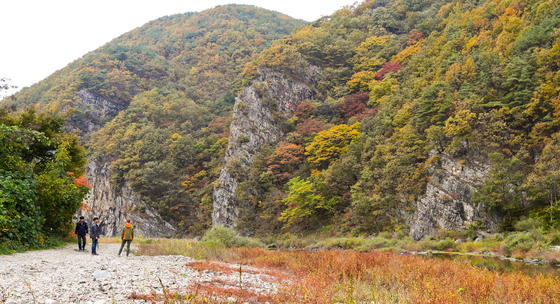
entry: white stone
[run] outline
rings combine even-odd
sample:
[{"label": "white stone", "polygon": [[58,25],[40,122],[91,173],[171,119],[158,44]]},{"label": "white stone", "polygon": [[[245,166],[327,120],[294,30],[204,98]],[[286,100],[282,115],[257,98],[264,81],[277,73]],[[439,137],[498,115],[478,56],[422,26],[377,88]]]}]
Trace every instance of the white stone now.
[{"label": "white stone", "polygon": [[107,272],[101,270],[97,270],[93,272],[92,277],[97,278],[107,278],[112,276]]},{"label": "white stone", "polygon": [[[30,273],[24,273],[16,271],[0,273],[0,287],[10,291],[6,304],[33,303],[36,297],[38,303],[111,303],[114,298],[116,303],[129,303],[128,297],[133,293],[146,294],[153,292],[162,293],[159,278],[167,289],[182,291],[197,283],[210,282],[217,278],[226,285],[237,286],[239,282],[238,271],[239,265],[219,263],[232,269],[232,274],[222,270],[222,275],[210,271],[204,274],[185,265],[194,259],[182,256],[146,256],[117,259],[116,255],[121,244],[102,244],[97,257],[74,251],[74,244],[62,249],[35,251],[4,256],[0,256],[0,266],[13,265],[10,270],[22,269],[16,263],[37,269]],[[248,272],[243,273],[243,289],[259,293],[270,293],[278,290],[278,283],[267,283],[275,278],[258,273],[259,269],[243,266]],[[85,269],[90,269],[91,278],[84,274]],[[93,274],[103,276],[107,274],[111,276],[94,278]],[[36,270],[41,275],[35,275]]]}]

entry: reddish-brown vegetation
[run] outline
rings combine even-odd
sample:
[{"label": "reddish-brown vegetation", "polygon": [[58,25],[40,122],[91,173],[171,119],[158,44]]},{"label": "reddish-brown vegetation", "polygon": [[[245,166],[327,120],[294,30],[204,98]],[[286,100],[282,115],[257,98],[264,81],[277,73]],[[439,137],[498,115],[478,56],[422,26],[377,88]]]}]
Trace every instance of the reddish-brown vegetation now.
[{"label": "reddish-brown vegetation", "polygon": [[313,134],[327,129],[333,126],[321,120],[315,119],[307,119],[298,123],[296,130],[297,133],[303,136],[309,136]]},{"label": "reddish-brown vegetation", "polygon": [[286,182],[293,173],[299,166],[303,162],[305,150],[301,146],[290,143],[282,143],[274,152],[271,156],[267,158],[267,169],[272,172],[279,182]]},{"label": "reddish-brown vegetation", "polygon": [[[220,261],[246,265],[265,269],[270,274],[277,273],[280,292],[275,294],[261,295],[218,281],[203,285],[197,284],[188,291],[193,298],[192,303],[204,303],[203,298],[223,299],[234,296],[239,302],[251,301],[277,303],[354,303],[358,302],[427,303],[558,303],[560,299],[560,282],[558,278],[550,276],[532,276],[516,272],[498,272],[476,267],[460,261],[430,259],[417,256],[383,252],[370,253],[351,251],[271,251],[260,249],[241,248],[227,250],[229,254],[219,256]],[[199,270],[224,271],[220,264],[209,261],[201,261],[189,264]]]}]

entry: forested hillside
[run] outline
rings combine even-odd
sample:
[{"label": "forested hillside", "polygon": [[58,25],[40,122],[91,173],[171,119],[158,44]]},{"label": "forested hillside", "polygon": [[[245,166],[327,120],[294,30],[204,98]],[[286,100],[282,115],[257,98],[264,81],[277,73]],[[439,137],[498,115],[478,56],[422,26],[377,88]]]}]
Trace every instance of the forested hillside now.
[{"label": "forested hillside", "polygon": [[[526,216],[542,219],[548,228],[560,225],[558,198],[560,179],[559,88],[560,12],[557,1],[399,1],[367,1],[318,20],[268,49],[246,67],[244,74],[246,85],[265,68],[282,71],[294,79],[310,64],[322,69],[314,99],[300,104],[294,117],[283,122],[287,133],[284,141],[262,149],[242,176],[236,194],[242,205],[238,228],[265,233],[269,231],[322,231],[364,233],[401,230],[407,232],[409,220],[414,214],[428,184],[437,185],[438,170],[444,157],[454,159],[459,174],[473,162],[487,163],[490,169],[474,194],[441,192],[437,199],[452,206],[461,199],[466,199],[497,222],[497,229],[511,230],[514,222]],[[463,228],[481,229],[484,221],[465,222]]]},{"label": "forested hillside", "polygon": [[[18,93],[15,101],[6,100],[18,106],[35,105],[46,111],[66,111],[72,108],[67,127],[81,131],[80,136],[88,148],[88,155],[92,161],[102,158],[111,163],[111,186],[119,191],[127,183],[167,220],[184,229],[207,229],[210,224],[212,186],[210,181],[216,177],[228,135],[228,115],[234,103],[234,96],[241,86],[241,73],[246,63],[276,40],[290,34],[295,27],[304,26],[306,22],[252,6],[229,5],[221,6],[198,13],[191,13],[162,17],[117,38],[96,50],[89,53],[40,82]],[[186,191],[182,183],[198,185],[196,191]]]},{"label": "forested hillside", "polygon": [[[90,138],[89,153],[93,158],[109,157],[112,164],[111,177],[114,188],[128,184],[183,233],[198,233],[211,225],[212,195],[221,167],[235,171],[235,199],[241,207],[236,227],[247,234],[321,231],[331,233],[367,234],[384,230],[409,233],[411,218],[418,217],[418,206],[431,185],[434,199],[453,207],[463,202],[492,219],[496,229],[509,230],[518,219],[529,216],[542,220],[549,229],[560,225],[558,198],[560,183],[559,85],[560,79],[560,1],[458,1],[370,0],[345,8],[307,25],[279,14],[245,6],[223,6],[197,14],[178,15],[159,19],[122,36],[18,94],[17,104],[39,104],[43,110],[76,108],[69,125],[88,131],[87,124],[106,124]],[[227,146],[247,148],[254,126],[228,140],[235,95],[243,88],[252,87],[284,134],[281,140],[249,152],[255,155],[245,166],[235,167],[235,162],[223,163]],[[279,104],[267,81],[287,81],[313,83],[313,98],[298,101],[297,108],[280,113]],[[483,177],[463,192],[443,191],[439,180],[446,180],[441,167],[451,161],[453,172],[468,172],[474,163],[481,166]],[[113,119],[103,119],[76,95],[83,89],[122,110]],[[469,222],[458,213],[461,229],[484,229],[485,219]],[[235,113],[244,116],[243,96],[238,95]],[[317,68],[317,76],[305,72]]]},{"label": "forested hillside", "polygon": [[157,88],[163,92],[171,91],[193,100],[198,104],[211,107],[227,113],[232,105],[234,91],[240,86],[235,81],[246,62],[255,54],[270,46],[271,41],[281,38],[290,33],[295,27],[305,25],[303,21],[294,19],[281,14],[250,6],[234,5],[221,6],[198,13],[189,13],[167,16],[150,22],[117,38],[96,50],[89,53],[30,88],[24,88],[17,96],[17,104],[38,104],[47,109],[63,109],[69,105],[79,110],[79,115],[74,113],[72,122],[78,126],[90,117],[88,111],[80,107],[76,93],[81,89],[86,89],[95,96],[126,107],[138,93]]}]

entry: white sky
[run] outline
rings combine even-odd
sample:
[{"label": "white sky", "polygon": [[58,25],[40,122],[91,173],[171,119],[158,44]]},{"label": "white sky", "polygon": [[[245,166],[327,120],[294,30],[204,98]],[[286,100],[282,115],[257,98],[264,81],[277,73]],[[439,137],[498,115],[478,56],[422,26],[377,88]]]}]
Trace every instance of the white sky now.
[{"label": "white sky", "polygon": [[245,0],[241,1],[229,0],[182,0],[160,0],[154,1],[136,0],[0,0],[0,77],[11,78],[11,83],[20,87],[28,86],[39,81],[90,51],[92,51],[124,33],[162,16],[195,11],[200,11],[217,6],[231,3],[248,4],[283,13],[295,18],[311,21],[330,14],[344,6],[353,4],[356,0]]}]

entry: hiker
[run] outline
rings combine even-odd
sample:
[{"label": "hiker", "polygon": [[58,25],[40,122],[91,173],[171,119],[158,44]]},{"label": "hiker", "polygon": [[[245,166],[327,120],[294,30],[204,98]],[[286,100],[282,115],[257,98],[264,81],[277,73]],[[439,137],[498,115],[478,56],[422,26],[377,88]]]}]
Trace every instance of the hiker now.
[{"label": "hiker", "polygon": [[125,243],[127,244],[127,257],[128,257],[130,250],[130,245],[133,239],[134,235],[134,233],[132,225],[130,224],[130,220],[126,220],[126,224],[123,228],[121,239],[122,239],[121,247],[119,251],[118,256],[120,257],[121,254],[124,247]]},{"label": "hiker", "polygon": [[97,248],[99,237],[99,229],[98,224],[99,220],[96,216],[93,220],[94,223],[93,223],[91,227],[91,231],[90,236],[92,240],[92,255],[98,255],[96,250]]},{"label": "hiker", "polygon": [[86,235],[88,235],[88,226],[86,222],[85,221],[83,216],[80,216],[79,221],[76,225],[75,232],[76,236],[77,234],[78,240],[79,250],[80,252],[85,251],[86,241]]}]

